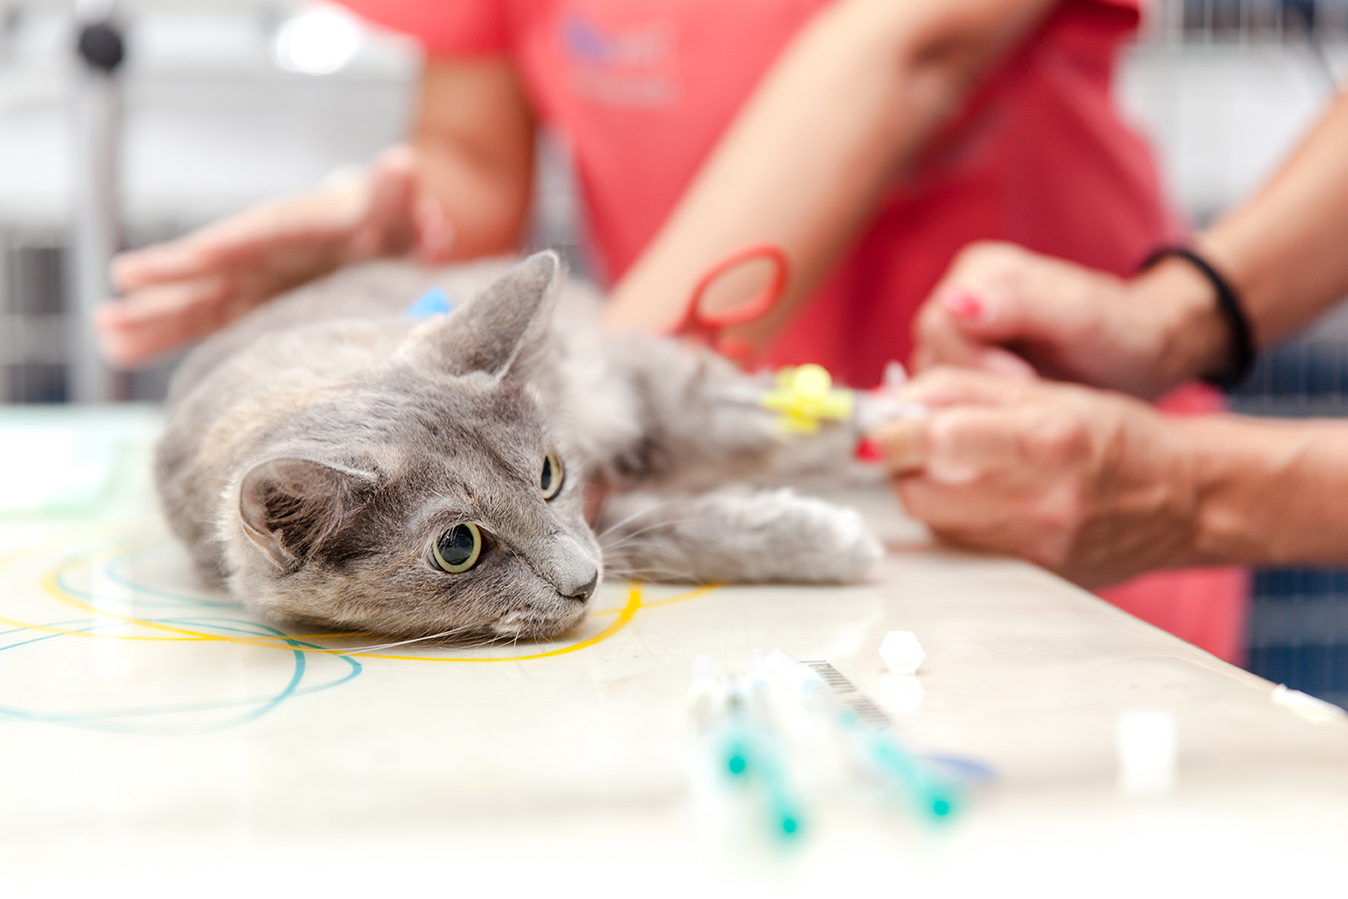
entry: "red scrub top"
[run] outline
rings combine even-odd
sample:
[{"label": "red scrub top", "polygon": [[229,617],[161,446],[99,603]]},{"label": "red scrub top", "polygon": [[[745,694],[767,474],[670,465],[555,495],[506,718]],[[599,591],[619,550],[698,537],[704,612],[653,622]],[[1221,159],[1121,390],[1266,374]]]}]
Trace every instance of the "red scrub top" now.
[{"label": "red scrub top", "polygon": [[[1148,148],[1119,117],[1111,95],[1115,55],[1138,27],[1140,0],[1064,0],[1014,54],[989,74],[960,115],[931,140],[918,163],[898,178],[861,239],[766,355],[769,363],[820,362],[852,386],[875,384],[886,361],[909,356],[913,315],[961,247],[977,239],[1001,239],[1117,274],[1129,273],[1154,246],[1179,238],[1182,229],[1166,208]],[[591,242],[604,277],[616,281],[655,234],[734,115],[793,36],[828,0],[343,0],[348,6],[376,23],[417,36],[431,57],[509,55],[517,66],[539,118],[568,146],[585,201]],[[1239,570],[1160,573],[1105,593],[1112,602],[1229,660],[1240,659],[1246,586]],[[1191,391],[1168,404],[1188,412],[1218,409],[1217,396]]]}]

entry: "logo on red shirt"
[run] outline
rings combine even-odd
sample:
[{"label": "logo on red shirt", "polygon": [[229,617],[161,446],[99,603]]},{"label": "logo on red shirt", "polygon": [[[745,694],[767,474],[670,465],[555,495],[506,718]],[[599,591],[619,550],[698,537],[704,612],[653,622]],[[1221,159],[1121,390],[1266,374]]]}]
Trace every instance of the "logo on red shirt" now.
[{"label": "logo on red shirt", "polygon": [[558,39],[570,64],[568,73],[571,90],[578,97],[613,106],[669,106],[677,98],[677,86],[672,74],[677,32],[674,23],[667,21],[648,22],[607,28],[585,13],[572,9],[560,21]]}]

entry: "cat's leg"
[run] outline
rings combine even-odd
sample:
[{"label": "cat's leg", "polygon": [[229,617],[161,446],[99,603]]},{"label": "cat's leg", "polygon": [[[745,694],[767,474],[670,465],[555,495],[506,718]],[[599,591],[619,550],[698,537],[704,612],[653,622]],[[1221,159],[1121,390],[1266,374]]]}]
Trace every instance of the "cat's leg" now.
[{"label": "cat's leg", "polygon": [[749,490],[728,488],[704,494],[668,496],[640,492],[609,497],[597,523],[607,576],[659,581],[706,583],[849,583],[863,580],[883,554],[881,546],[869,532],[856,511],[798,495],[789,489]]},{"label": "cat's leg", "polygon": [[850,422],[828,422],[813,436],[785,433],[778,423],[777,415],[756,405],[758,397],[773,385],[770,375],[748,376],[721,357],[667,340],[632,339],[609,349],[614,370],[631,388],[637,419],[636,435],[602,465],[604,479],[619,489],[700,490],[729,482],[800,483],[802,479],[834,483],[856,481],[852,452],[857,436]]}]

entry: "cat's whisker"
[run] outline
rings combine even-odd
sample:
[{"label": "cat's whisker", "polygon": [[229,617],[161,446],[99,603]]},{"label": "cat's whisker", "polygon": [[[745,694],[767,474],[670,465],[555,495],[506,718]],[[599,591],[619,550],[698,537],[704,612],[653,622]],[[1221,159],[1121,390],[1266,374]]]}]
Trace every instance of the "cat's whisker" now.
[{"label": "cat's whisker", "polygon": [[622,566],[609,569],[608,574],[620,578],[655,573],[669,574],[687,578],[693,574],[693,566],[689,565],[679,568],[672,567],[646,566],[636,565],[632,566]]},{"label": "cat's whisker", "polygon": [[654,584],[700,584],[705,583],[704,579],[695,577],[688,573],[664,569],[637,569],[630,572],[624,572],[624,577]]},{"label": "cat's whisker", "polygon": [[641,517],[673,504],[677,500],[672,499],[661,501],[651,506],[636,511],[619,521],[607,527],[596,536],[601,542],[604,537],[611,533],[615,530]]},{"label": "cat's whisker", "polygon": [[[607,569],[615,575],[654,580],[660,580],[659,575],[665,575],[675,581],[689,583],[700,583],[703,579],[696,576],[696,568],[685,547],[675,542],[665,542],[663,547],[665,559],[659,560],[677,563],[682,558],[683,564],[680,568],[668,567],[614,564]],[[624,543],[633,542],[639,545],[642,541],[628,538],[618,542],[615,548],[620,548]],[[641,561],[644,554],[638,549],[635,561]],[[671,559],[667,558],[671,552],[677,558]]]},{"label": "cat's whisker", "polygon": [[[635,530],[629,532],[623,535],[623,539],[629,539],[654,529],[682,524],[687,522],[701,520],[696,516],[689,516],[681,518],[673,519],[664,519],[656,521]],[[611,533],[613,529],[607,529],[605,535]]]},{"label": "cat's whisker", "polygon": [[682,551],[678,551],[679,555],[684,556],[685,562],[681,567],[662,567],[655,565],[616,565],[607,569],[607,573],[615,577],[640,577],[651,574],[664,574],[671,575],[681,580],[698,580],[694,576],[695,567]]},{"label": "cat's whisker", "polygon": [[383,644],[354,648],[341,651],[337,654],[342,655],[367,652],[381,651],[420,642],[438,639],[464,633],[475,628],[467,626],[460,626],[439,633]]},{"label": "cat's whisker", "polygon": [[500,645],[506,638],[502,635],[488,637],[480,641],[473,643],[459,645],[453,648],[460,649],[472,649],[495,645]]},{"label": "cat's whisker", "polygon": [[490,635],[485,635],[481,640],[471,643],[455,644],[453,648],[461,650],[471,649],[492,646],[498,646],[502,645],[509,639],[507,635],[501,634],[494,634]]},{"label": "cat's whisker", "polygon": [[601,547],[605,549],[617,548],[622,546],[649,531],[661,528],[701,520],[695,517],[688,517],[681,519],[672,519],[654,523],[626,534],[617,542],[605,544],[601,540]]}]

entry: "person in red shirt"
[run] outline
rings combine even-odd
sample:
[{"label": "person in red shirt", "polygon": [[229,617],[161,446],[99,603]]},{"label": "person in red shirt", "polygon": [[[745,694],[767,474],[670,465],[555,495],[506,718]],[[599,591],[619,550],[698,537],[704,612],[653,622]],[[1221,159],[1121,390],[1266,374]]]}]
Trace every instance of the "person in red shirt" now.
[{"label": "person in red shirt", "polygon": [[[731,252],[759,243],[782,247],[791,265],[782,304],[748,334],[768,364],[819,362],[856,387],[875,383],[886,361],[908,357],[912,316],[958,250],[974,239],[1010,240],[1047,254],[1121,274],[1183,230],[1164,206],[1149,151],[1117,115],[1111,96],[1114,56],[1139,25],[1139,0],[944,0],[940,4],[879,0],[466,0],[445,4],[398,0],[347,0],[347,6],[375,22],[420,37],[428,52],[412,146],[385,153],[366,178],[256,208],[176,242],[126,255],[113,268],[124,302],[107,306],[98,322],[111,358],[130,363],[216,328],[274,294],[352,261],[413,251],[426,262],[443,262],[509,251],[517,246],[530,203],[534,131],[540,124],[557,134],[573,160],[588,215],[589,239],[601,278],[612,288],[606,315],[612,326],[668,330],[680,320],[698,277]],[[1153,620],[1228,658],[1237,658],[1242,589],[1238,571],[1169,573],[1138,591],[1157,600]],[[1217,408],[1216,396],[1188,389],[1170,404],[1197,410]]]}]

